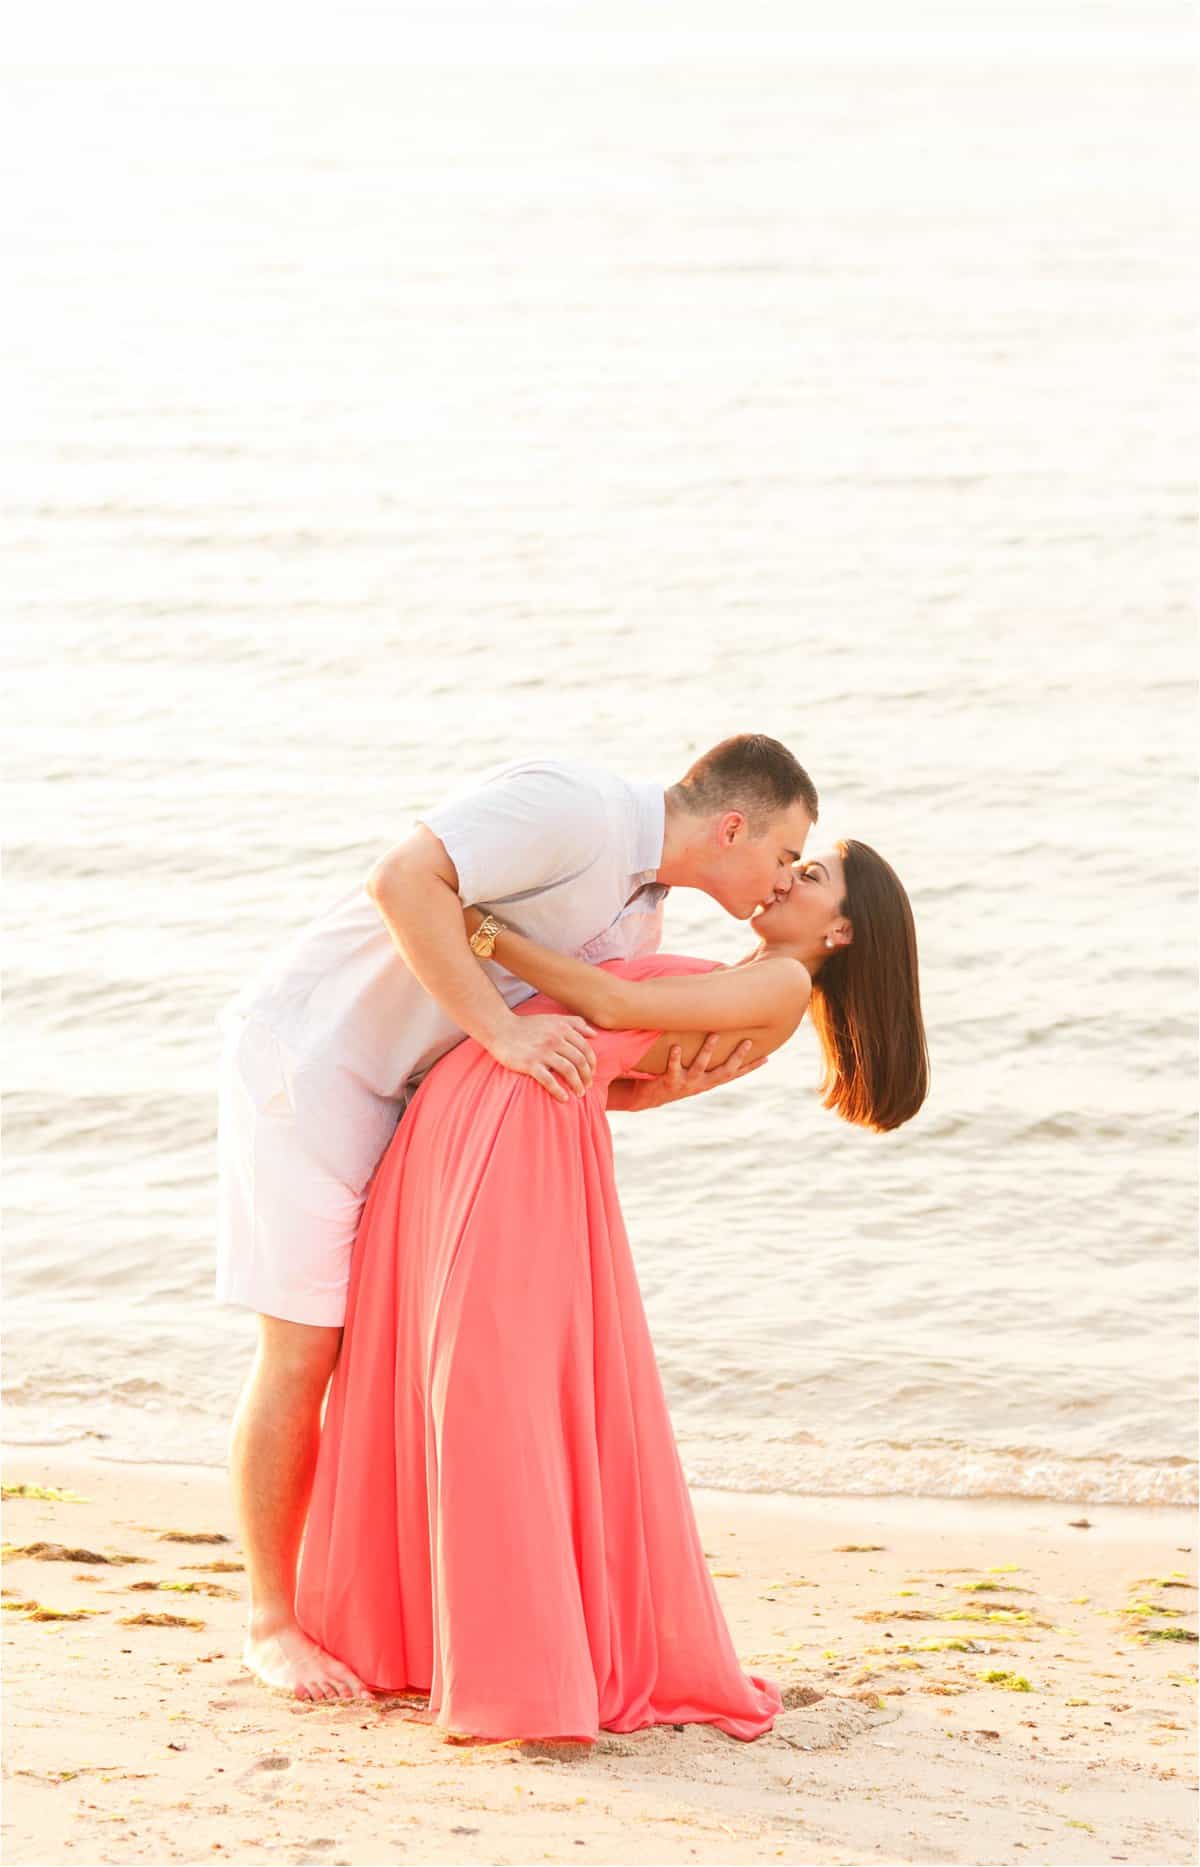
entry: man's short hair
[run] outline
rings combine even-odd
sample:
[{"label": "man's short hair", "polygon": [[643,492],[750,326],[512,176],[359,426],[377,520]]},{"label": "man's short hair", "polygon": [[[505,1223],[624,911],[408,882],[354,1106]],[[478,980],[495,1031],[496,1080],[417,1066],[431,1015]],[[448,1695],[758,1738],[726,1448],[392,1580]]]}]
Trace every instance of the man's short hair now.
[{"label": "man's short hair", "polygon": [[809,776],[790,751],[778,741],[762,734],[741,734],[725,740],[698,758],[670,792],[676,803],[690,814],[704,816],[735,808],[745,813],[753,835],[760,834],[768,819],[798,802],[802,803],[815,825],[818,815],[818,794]]}]

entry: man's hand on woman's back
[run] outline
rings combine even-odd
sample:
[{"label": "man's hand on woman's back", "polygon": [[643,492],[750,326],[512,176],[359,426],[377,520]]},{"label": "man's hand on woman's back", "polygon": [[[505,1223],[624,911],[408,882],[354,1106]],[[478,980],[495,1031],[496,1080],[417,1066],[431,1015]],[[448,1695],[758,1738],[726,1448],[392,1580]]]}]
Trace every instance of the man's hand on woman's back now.
[{"label": "man's hand on woman's back", "polygon": [[582,1097],[593,1079],[596,1056],[588,1040],[592,1029],[579,1015],[547,1015],[511,1016],[496,1039],[488,1044],[491,1055],[506,1068],[534,1077],[556,1100],[568,1101],[570,1092]]}]

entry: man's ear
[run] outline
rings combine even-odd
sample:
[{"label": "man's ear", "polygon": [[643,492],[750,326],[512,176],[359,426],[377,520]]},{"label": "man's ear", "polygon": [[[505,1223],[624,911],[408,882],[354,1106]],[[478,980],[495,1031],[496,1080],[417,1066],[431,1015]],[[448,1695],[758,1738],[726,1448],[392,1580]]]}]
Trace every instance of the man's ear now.
[{"label": "man's ear", "polygon": [[721,847],[728,847],[738,840],[739,835],[746,823],[745,815],[737,810],[724,813],[718,823],[718,840]]}]

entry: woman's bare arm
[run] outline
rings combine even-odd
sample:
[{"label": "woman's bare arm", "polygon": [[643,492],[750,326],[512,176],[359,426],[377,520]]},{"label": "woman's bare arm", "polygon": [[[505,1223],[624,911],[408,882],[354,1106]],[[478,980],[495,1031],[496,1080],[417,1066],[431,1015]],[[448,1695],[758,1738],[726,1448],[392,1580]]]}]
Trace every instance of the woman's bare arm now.
[{"label": "woman's bare arm", "polygon": [[[807,1004],[812,982],[806,968],[796,959],[778,957],[707,973],[677,975],[645,980],[629,980],[548,948],[510,929],[504,929],[497,938],[494,957],[508,970],[600,1028],[709,1032],[732,1031],[751,1032],[798,1022]],[[484,916],[474,908],[467,913],[468,934],[474,931]]]}]

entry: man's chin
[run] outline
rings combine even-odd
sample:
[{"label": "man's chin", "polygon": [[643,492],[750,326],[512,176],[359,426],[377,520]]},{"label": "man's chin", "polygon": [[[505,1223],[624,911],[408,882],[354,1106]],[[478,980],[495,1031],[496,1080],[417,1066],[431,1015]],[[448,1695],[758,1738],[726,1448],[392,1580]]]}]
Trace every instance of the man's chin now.
[{"label": "man's chin", "polygon": [[714,897],[722,908],[730,917],[742,922],[750,921],[762,911],[762,904],[759,900],[749,904]]}]

